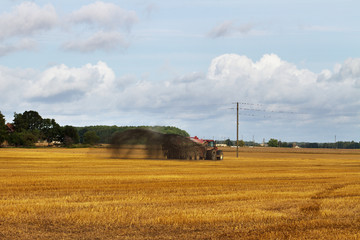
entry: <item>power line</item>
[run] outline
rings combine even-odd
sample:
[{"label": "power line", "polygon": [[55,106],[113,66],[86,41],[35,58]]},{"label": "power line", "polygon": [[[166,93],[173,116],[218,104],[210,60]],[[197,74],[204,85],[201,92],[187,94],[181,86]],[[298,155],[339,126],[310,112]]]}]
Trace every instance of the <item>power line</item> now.
[{"label": "power line", "polygon": [[[279,113],[292,114],[296,114],[293,112],[281,111],[269,110],[257,108],[239,107],[239,105],[254,106],[263,107],[266,105],[253,103],[241,102],[234,102],[231,104],[236,104],[236,118],[237,119],[236,124],[236,133],[237,131],[236,138],[236,149],[237,147],[236,154],[237,159],[239,156],[239,115],[254,116],[254,117],[257,115],[253,114],[239,114],[239,110],[249,111],[260,112]],[[264,118],[271,118],[271,116],[264,116]],[[254,141],[254,135],[253,137],[253,143]],[[231,109],[235,109],[235,108],[229,108]]]}]

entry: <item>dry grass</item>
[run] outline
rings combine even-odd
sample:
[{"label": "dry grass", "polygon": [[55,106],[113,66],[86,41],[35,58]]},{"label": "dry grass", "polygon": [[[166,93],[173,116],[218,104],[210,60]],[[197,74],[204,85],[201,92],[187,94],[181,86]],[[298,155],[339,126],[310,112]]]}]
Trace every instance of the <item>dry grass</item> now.
[{"label": "dry grass", "polygon": [[242,149],[239,160],[235,158],[235,152],[225,152],[225,161],[184,161],[129,159],[111,159],[105,149],[0,149],[0,239],[360,239],[360,151],[343,151],[329,150],[325,151],[287,150]]}]

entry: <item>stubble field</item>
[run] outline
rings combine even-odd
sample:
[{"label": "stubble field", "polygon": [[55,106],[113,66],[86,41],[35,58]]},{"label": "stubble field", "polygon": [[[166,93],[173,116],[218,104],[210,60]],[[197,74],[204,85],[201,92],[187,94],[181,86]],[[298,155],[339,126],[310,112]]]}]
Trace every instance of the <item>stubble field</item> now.
[{"label": "stubble field", "polygon": [[138,159],[112,159],[106,149],[0,149],[0,239],[360,239],[360,151],[288,149],[248,149],[241,149],[238,160],[234,151],[224,149],[225,159],[221,161],[205,161],[149,160],[141,159],[141,152]]}]

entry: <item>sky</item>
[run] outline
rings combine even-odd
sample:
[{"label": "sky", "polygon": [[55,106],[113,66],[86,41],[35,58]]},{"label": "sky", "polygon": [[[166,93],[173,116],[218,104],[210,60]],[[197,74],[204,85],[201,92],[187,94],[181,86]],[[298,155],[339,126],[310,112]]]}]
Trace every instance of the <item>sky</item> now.
[{"label": "sky", "polygon": [[175,126],[185,130],[192,136],[222,140],[229,138],[236,139],[236,103],[239,103],[239,138],[248,141],[263,142],[273,138],[283,141],[331,142],[338,141],[360,141],[360,18],[358,14],[360,2],[353,0],[251,0],[190,0],[179,1],[167,0],[120,0],[116,1],[68,0],[57,1],[35,0],[31,1],[3,0],[0,6],[0,110],[8,122],[12,122],[14,114],[30,110],[37,111],[44,118],[53,118],[61,125],[83,126],[96,125],[110,125],[125,126],[158,125]]}]

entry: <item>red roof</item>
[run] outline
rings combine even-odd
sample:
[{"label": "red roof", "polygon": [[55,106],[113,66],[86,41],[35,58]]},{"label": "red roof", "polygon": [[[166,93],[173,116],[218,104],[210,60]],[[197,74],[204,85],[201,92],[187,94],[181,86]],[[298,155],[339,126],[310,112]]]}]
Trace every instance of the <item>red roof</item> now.
[{"label": "red roof", "polygon": [[7,123],[6,125],[8,133],[9,132],[14,132],[15,130],[14,125],[10,123]]}]

